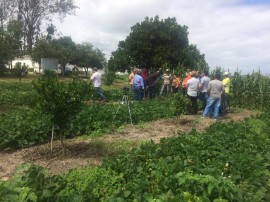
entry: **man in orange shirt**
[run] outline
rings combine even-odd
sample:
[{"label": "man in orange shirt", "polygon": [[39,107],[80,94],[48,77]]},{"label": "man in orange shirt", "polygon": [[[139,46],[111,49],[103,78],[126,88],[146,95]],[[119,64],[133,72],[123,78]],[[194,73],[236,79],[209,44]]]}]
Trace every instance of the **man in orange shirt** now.
[{"label": "man in orange shirt", "polygon": [[130,75],[129,76],[129,81],[131,89],[132,89],[133,81],[134,75],[138,74],[137,73],[137,68],[134,68]]},{"label": "man in orange shirt", "polygon": [[185,75],[185,77],[182,83],[182,89],[183,95],[186,95],[187,93],[187,81],[191,78],[192,78],[189,72],[186,72]]}]

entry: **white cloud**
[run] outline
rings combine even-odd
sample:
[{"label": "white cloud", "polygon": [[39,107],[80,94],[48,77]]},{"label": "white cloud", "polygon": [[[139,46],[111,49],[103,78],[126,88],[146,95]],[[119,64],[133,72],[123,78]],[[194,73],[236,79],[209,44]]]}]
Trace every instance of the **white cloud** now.
[{"label": "white cloud", "polygon": [[187,1],[181,0],[128,0],[119,0],[115,1],[111,0],[93,0],[89,1],[83,0],[76,0],[75,3],[81,8],[77,10],[76,16],[68,16],[63,23],[56,23],[57,29],[64,35],[71,36],[75,42],[90,42],[102,50],[106,55],[108,59],[112,51],[116,49],[119,41],[124,39],[130,34],[130,28],[138,22],[143,21],[145,17],[153,17],[157,15],[161,18],[176,17],[178,23],[189,27],[189,42],[197,45],[201,52],[205,54],[208,64],[212,67],[218,65],[235,72],[237,67],[244,73],[250,72],[254,69],[260,68],[263,73],[270,73],[270,27],[268,26],[270,19],[270,4],[245,4],[245,2],[240,0],[211,0],[203,1],[191,0]]}]

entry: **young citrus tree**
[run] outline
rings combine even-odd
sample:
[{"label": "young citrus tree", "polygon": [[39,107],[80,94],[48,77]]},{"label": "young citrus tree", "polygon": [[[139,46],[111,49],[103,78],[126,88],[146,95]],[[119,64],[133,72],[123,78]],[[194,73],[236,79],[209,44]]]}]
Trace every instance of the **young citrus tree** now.
[{"label": "young citrus tree", "polygon": [[[81,88],[81,84],[77,82],[72,82],[67,84],[59,81],[55,72],[47,71],[38,80],[33,83],[34,88],[37,92],[37,108],[44,113],[48,114],[51,118],[52,127],[59,127],[59,136],[63,150],[65,150],[65,146],[63,142],[65,135],[65,131],[72,119],[76,114],[80,112],[82,106],[83,94],[83,88]],[[52,137],[53,140],[53,134]]]}]

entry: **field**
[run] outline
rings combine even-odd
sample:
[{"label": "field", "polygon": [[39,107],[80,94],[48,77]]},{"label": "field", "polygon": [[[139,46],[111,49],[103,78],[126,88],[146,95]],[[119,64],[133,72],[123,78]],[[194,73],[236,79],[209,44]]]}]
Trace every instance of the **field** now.
[{"label": "field", "polygon": [[[62,155],[60,140],[55,140],[53,153],[50,152],[50,137],[51,129],[47,117],[34,110],[35,102],[35,92],[32,88],[31,79],[19,83],[13,80],[0,81],[1,124],[1,162],[0,201],[178,201],[269,201],[270,197],[270,155],[268,102],[269,90],[269,79],[256,74],[249,77],[242,77],[236,74],[232,79],[232,84],[238,86],[232,88],[231,101],[233,108],[216,123],[211,119],[201,119],[199,115],[185,115],[185,109],[184,98],[178,96],[137,103],[132,101],[131,108],[134,125],[129,124],[124,107],[113,125],[112,119],[122,96],[122,88],[128,84],[126,78],[119,77],[114,86],[104,86],[104,92],[109,99],[109,103],[102,103],[89,91],[89,95],[84,102],[85,106],[69,127],[66,141],[67,151]],[[253,91],[251,84],[255,86]]]},{"label": "field", "polygon": [[[177,136],[178,132],[189,132],[194,127],[201,132],[211,124],[214,122],[210,119],[200,119],[197,117],[189,115],[184,115],[178,119],[173,118],[162,120],[160,120],[133,126],[129,125],[119,129],[111,134],[109,133],[101,137],[85,138],[80,138],[80,137],[69,140],[67,140],[67,144],[69,151],[65,156],[61,156],[61,147],[59,142],[55,142],[55,152],[53,157],[50,152],[50,144],[40,145],[18,150],[13,152],[1,152],[1,172],[0,176],[3,180],[7,180],[14,171],[15,167],[24,162],[31,162],[47,168],[50,174],[62,174],[70,169],[82,167],[89,165],[100,165],[103,159],[107,157],[111,157],[139,146],[142,142],[153,141],[158,143],[161,138],[173,137]],[[222,119],[222,123],[231,120],[239,121],[256,114],[256,113],[249,110],[236,110],[238,111],[227,113]]]}]

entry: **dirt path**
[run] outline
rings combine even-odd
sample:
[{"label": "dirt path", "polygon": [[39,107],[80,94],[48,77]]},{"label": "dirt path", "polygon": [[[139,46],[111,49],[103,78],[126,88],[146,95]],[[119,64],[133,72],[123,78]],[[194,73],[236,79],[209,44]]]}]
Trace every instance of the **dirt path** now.
[{"label": "dirt path", "polygon": [[[99,165],[104,158],[116,155],[118,153],[117,150],[121,151],[121,147],[131,147],[138,145],[138,142],[143,141],[150,141],[159,142],[160,138],[176,136],[178,132],[189,132],[194,127],[198,131],[202,131],[213,123],[213,119],[207,118],[203,119],[199,116],[184,115],[179,118],[175,118],[155,121],[141,125],[133,126],[129,126],[102,137],[98,137],[85,140],[81,138],[73,139],[65,141],[69,149],[69,150],[63,157],[61,154],[61,149],[59,141],[54,143],[54,152],[51,156],[50,149],[50,145],[48,144],[40,145],[11,152],[0,152],[0,180],[8,180],[16,166],[25,162],[31,162],[42,166],[48,169],[50,174],[57,174],[62,173],[74,168],[84,167],[88,165]],[[241,111],[237,111],[231,112],[220,118],[220,121],[224,122],[232,120],[238,121],[250,116],[255,113],[247,110],[243,110]],[[116,145],[117,149],[111,149],[110,145]]]}]

